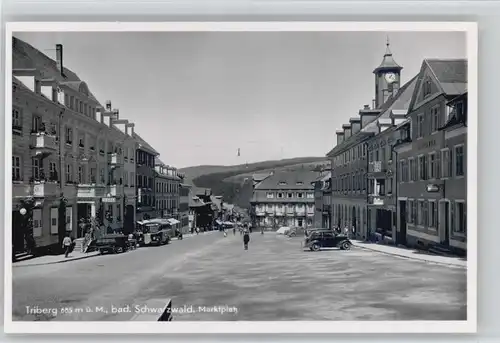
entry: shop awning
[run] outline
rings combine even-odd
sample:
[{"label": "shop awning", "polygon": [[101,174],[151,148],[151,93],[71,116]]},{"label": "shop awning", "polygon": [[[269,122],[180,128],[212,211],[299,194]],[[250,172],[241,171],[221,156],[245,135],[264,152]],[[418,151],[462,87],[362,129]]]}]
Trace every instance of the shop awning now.
[{"label": "shop awning", "polygon": [[171,225],[174,225],[180,223],[180,221],[176,219],[172,218],[169,218],[168,220]]}]

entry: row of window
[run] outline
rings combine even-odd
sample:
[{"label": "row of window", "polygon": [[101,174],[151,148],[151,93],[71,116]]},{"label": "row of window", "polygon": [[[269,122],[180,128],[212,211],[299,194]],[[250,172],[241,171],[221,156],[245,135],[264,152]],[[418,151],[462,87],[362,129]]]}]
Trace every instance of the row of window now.
[{"label": "row of window", "polygon": [[449,148],[442,149],[440,152],[432,152],[426,155],[421,155],[416,158],[412,158],[404,159],[399,161],[399,182],[407,182],[423,180],[428,180],[464,176],[465,170],[465,149],[463,144],[453,146],[451,152]]},{"label": "row of window", "polygon": [[[289,199],[296,197],[297,198],[304,198],[305,194],[307,199],[314,199],[314,193],[312,192],[307,192],[306,194],[303,192],[278,192],[277,191],[276,196],[278,199],[288,198]],[[275,197],[275,193],[273,192],[267,192],[266,196],[268,199],[272,199]]]},{"label": "row of window", "polygon": [[[266,211],[271,211],[275,209],[278,211],[282,211],[286,208],[287,211],[302,210],[304,210],[305,206],[304,204],[299,204],[295,205],[289,204],[285,205],[281,204],[268,204],[266,205],[261,205],[257,206],[257,211],[264,212],[262,211],[268,210]],[[311,211],[314,211],[314,204],[307,204],[307,209]]]},{"label": "row of window", "polygon": [[[43,132],[55,136],[57,141],[59,140],[58,129],[57,131],[58,124],[55,122],[46,123],[42,122],[42,117],[38,115],[33,115],[32,120],[32,126],[31,133],[39,133]],[[133,163],[135,158],[134,148],[122,148],[122,146],[109,141],[107,145],[108,147],[108,153],[116,153],[119,155],[123,155],[124,161]],[[77,146],[81,149],[85,149],[88,144],[89,151],[96,151],[97,137],[93,135],[87,134],[83,131],[78,131],[77,136],[78,142]],[[19,109],[13,108],[12,115],[13,113],[13,130],[18,133],[22,130],[21,113]],[[73,146],[74,138],[74,132],[73,128],[69,126],[65,126],[65,142],[67,146]],[[98,145],[100,155],[104,155],[106,151],[105,147],[106,143],[105,140],[99,140]]]},{"label": "row of window", "polygon": [[86,116],[96,119],[96,108],[95,108],[76,97],[68,94],[65,94],[65,106],[68,108]]},{"label": "row of window", "polygon": [[273,224],[273,218],[265,217],[263,218],[258,218],[258,225],[274,225],[272,224],[281,225],[286,225],[284,224],[291,226],[302,227],[305,225],[310,226],[314,225],[312,219],[308,218],[304,221],[304,219],[302,218],[297,218],[293,219],[291,218],[288,220],[281,220],[277,218],[276,217]]},{"label": "row of window", "polygon": [[337,156],[333,159],[333,163],[335,167],[336,167],[348,164],[357,160],[365,158],[367,149],[365,144],[361,144],[356,147],[352,148]]},{"label": "row of window", "polygon": [[136,155],[137,164],[149,166],[149,167],[154,168],[155,166],[155,157],[152,155],[146,152],[141,150],[137,150]]},{"label": "row of window", "polygon": [[365,191],[367,186],[367,182],[364,170],[360,170],[349,174],[345,174],[337,177],[332,178],[332,190],[335,191],[361,191],[361,190]]},{"label": "row of window", "polygon": [[[410,199],[407,201],[406,216],[406,220],[408,224],[412,224],[417,226],[426,227],[437,230],[439,225],[450,225],[453,232],[460,233],[466,233],[466,203],[462,200],[458,200],[451,202],[443,202],[439,203],[434,200],[418,200]],[[442,221],[440,224],[439,209],[439,204],[445,204],[441,208],[444,212],[442,215]]]},{"label": "row of window", "polygon": [[174,200],[160,199],[156,199],[156,209],[163,210],[176,208],[176,201]]},{"label": "row of window", "polygon": [[156,184],[155,191],[158,193],[170,193],[177,194],[178,192],[179,185],[177,184],[161,182],[157,182]]}]

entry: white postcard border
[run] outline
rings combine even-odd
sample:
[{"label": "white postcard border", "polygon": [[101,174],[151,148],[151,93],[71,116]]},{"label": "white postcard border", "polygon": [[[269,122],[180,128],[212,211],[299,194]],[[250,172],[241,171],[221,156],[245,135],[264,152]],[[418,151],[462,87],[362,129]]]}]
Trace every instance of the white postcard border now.
[{"label": "white postcard border", "polygon": [[12,321],[12,262],[11,229],[4,230],[5,273],[4,280],[4,327],[6,333],[73,333],[77,334],[102,333],[186,333],[190,334],[205,333],[383,333],[472,333],[477,331],[477,173],[478,82],[477,75],[478,32],[477,23],[469,22],[160,22],[6,22],[5,57],[6,82],[5,93],[5,217],[4,228],[11,228],[12,203],[11,172],[12,139],[10,110],[12,106],[12,33],[18,31],[56,32],[60,31],[113,32],[140,31],[144,32],[155,31],[287,31],[291,32],[312,31],[461,31],[466,33],[467,39],[468,74],[468,119],[467,182],[468,210],[467,221],[468,232],[467,251],[467,320],[463,321],[286,321],[252,322],[245,321],[231,322],[212,321],[202,322],[107,322],[30,322]]}]

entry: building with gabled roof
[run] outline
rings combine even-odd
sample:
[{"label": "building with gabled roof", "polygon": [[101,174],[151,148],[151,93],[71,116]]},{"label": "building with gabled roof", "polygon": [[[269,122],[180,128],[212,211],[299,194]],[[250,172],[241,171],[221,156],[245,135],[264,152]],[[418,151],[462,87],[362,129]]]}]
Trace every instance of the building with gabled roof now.
[{"label": "building with gabled roof", "polygon": [[317,172],[302,170],[297,171],[279,172],[269,176],[255,186],[253,192],[251,200],[251,214],[252,225],[259,227],[264,227],[270,229],[276,229],[281,226],[300,227],[312,227],[315,212],[314,203],[314,183],[318,176]]},{"label": "building with gabled roof", "polygon": [[375,94],[372,106],[366,104],[359,112],[359,117],[350,118],[349,123],[342,126],[342,130],[337,131],[337,145],[327,153],[331,163],[332,176],[331,183],[332,192],[331,197],[331,225],[335,227],[349,227],[357,238],[364,239],[369,237],[368,198],[369,193],[367,176],[370,166],[368,152],[369,145],[377,135],[392,125],[392,111],[401,111],[408,107],[408,102],[417,79],[413,78],[404,84],[400,85],[402,67],[395,61],[388,43],[382,62],[374,71],[375,77]]},{"label": "building with gabled roof", "polygon": [[466,94],[467,86],[467,59],[425,59],[422,63],[408,111],[406,124],[399,129],[402,140],[395,148],[398,158],[399,179],[398,188],[397,243],[411,246],[426,247],[438,253],[451,252],[465,254],[467,238],[466,223],[467,195],[466,191],[467,129],[465,123],[467,108]]}]

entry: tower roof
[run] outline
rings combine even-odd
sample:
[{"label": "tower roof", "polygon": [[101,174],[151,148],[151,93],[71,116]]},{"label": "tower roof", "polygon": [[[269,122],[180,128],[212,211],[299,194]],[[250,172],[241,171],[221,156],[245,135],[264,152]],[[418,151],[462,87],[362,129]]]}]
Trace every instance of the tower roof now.
[{"label": "tower roof", "polygon": [[389,38],[387,36],[386,51],[383,58],[383,59],[381,63],[373,72],[373,73],[377,73],[381,71],[385,71],[394,70],[400,71],[404,68],[397,64],[392,55],[390,48]]}]

